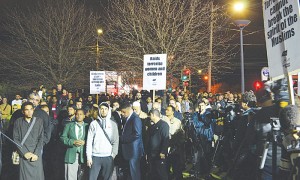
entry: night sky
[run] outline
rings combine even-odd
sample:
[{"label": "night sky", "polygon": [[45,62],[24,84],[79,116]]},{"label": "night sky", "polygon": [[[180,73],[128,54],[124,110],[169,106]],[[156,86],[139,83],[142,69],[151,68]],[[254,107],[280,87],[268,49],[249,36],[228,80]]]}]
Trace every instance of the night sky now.
[{"label": "night sky", "polygon": [[[239,19],[248,19],[252,22],[244,30],[244,50],[245,72],[245,82],[246,90],[252,89],[252,83],[256,80],[260,80],[260,71],[262,67],[267,66],[267,59],[265,43],[263,23],[262,8],[262,0],[241,0],[247,3],[247,11],[243,15],[237,14],[232,14],[232,20]],[[232,58],[232,73],[224,75],[224,78],[220,81],[224,81],[233,85],[240,84],[240,52],[239,54],[240,47],[238,46],[236,50],[238,52],[235,57]],[[34,3],[39,0],[0,0],[0,23],[4,21],[3,9],[12,9],[15,5],[22,6],[29,5]],[[105,7],[105,3],[109,0],[85,0],[86,4],[93,10],[101,13],[101,5]],[[228,28],[232,29],[232,33],[236,33],[237,34],[236,38],[232,42],[232,44],[240,44],[239,32],[237,27],[233,24]],[[229,5],[236,0],[215,0],[215,2]],[[0,38],[4,35],[0,25]]]}]

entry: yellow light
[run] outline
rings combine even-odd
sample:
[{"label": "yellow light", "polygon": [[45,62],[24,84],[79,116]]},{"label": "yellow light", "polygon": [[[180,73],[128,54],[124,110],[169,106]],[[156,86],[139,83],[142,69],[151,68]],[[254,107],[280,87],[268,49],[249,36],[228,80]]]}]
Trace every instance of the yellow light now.
[{"label": "yellow light", "polygon": [[241,2],[237,2],[239,3],[234,4],[234,10],[238,12],[239,12],[243,11],[245,7],[243,3]]},{"label": "yellow light", "polygon": [[97,29],[97,33],[100,35],[101,34],[103,34],[103,30],[101,29]]},{"label": "yellow light", "polygon": [[198,70],[198,73],[201,74],[202,72],[202,70]]}]

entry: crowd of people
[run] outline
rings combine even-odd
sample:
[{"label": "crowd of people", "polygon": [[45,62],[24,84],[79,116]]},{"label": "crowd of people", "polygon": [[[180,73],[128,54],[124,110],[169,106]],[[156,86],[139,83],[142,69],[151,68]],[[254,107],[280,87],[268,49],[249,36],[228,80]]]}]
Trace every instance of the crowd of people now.
[{"label": "crowd of people", "polygon": [[[179,88],[170,92],[165,90],[163,96],[155,96],[154,101],[150,92],[134,90],[128,94],[117,96],[101,94],[97,101],[93,95],[82,95],[70,93],[60,83],[49,92],[43,85],[38,90],[32,89],[27,98],[22,98],[20,94],[16,94],[15,99],[10,102],[4,95],[0,99],[1,130],[15,142],[4,139],[3,143],[3,164],[1,179],[19,179],[26,180],[31,179],[68,180],[87,179],[91,180],[102,179],[130,179],[134,180],[147,179],[159,179],[163,180],[174,179],[183,179],[183,171],[188,169],[190,175],[198,179],[213,179],[218,173],[225,172],[226,177],[234,179],[271,179],[275,168],[277,176],[286,177],[292,173],[292,162],[287,158],[285,163],[272,168],[272,155],[266,157],[266,161],[261,161],[261,154],[265,151],[264,145],[271,131],[266,131],[265,124],[270,124],[273,117],[278,117],[286,125],[285,133],[289,134],[292,130],[294,121],[289,120],[280,114],[286,105],[283,101],[274,101],[273,97],[271,92],[263,89],[255,94],[251,91],[241,94],[236,94],[229,92],[215,94],[208,92],[200,92],[196,94],[185,92]],[[11,154],[16,151],[19,155],[19,165],[11,163]],[[289,153],[278,145],[280,153],[275,154],[281,159],[283,154],[287,157]],[[264,164],[260,171],[259,164]],[[272,148],[272,140],[268,145]]]}]

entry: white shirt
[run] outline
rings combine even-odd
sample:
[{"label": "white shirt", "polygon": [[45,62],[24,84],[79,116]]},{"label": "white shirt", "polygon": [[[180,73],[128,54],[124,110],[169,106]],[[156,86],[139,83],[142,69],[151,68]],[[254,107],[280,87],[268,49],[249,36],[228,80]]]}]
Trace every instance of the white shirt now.
[{"label": "white shirt", "polygon": [[15,104],[17,104],[21,106],[22,104],[22,100],[20,99],[18,100],[13,100],[12,102],[12,106]]}]

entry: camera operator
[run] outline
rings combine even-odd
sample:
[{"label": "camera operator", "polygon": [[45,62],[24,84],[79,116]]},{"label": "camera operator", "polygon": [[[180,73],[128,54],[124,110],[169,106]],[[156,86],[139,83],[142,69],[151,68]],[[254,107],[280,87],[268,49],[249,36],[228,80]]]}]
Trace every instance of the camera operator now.
[{"label": "camera operator", "polygon": [[279,118],[281,126],[281,129],[284,135],[283,137],[282,146],[282,151],[281,162],[279,166],[279,176],[284,179],[294,179],[292,180],[300,179],[299,173],[299,158],[300,154],[299,141],[300,124],[299,111],[296,105],[289,105],[283,109],[280,113]]},{"label": "camera operator", "polygon": [[200,172],[199,173],[204,176],[208,175],[210,170],[212,153],[212,144],[214,132],[213,131],[215,123],[215,119],[212,118],[211,112],[211,108],[206,108],[209,106],[204,101],[200,101],[202,102],[199,102],[199,112],[195,112],[193,115],[193,119],[194,127],[195,128],[198,139],[197,146],[198,144],[198,153],[195,153],[199,155],[199,168]]},{"label": "camera operator", "polygon": [[253,136],[254,132],[254,128],[253,115],[255,114],[256,102],[256,97],[252,91],[248,91],[250,92],[245,92],[242,96],[241,106],[241,110],[236,112],[236,117],[234,121],[235,129],[235,134],[234,145],[232,151],[235,151],[234,163],[232,167],[233,173],[233,179],[241,179],[245,180],[248,179],[250,180],[255,179],[255,175],[256,165],[255,157],[252,146],[254,140]]},{"label": "camera operator", "polygon": [[[257,100],[257,105],[262,108],[257,112],[253,118],[255,120],[256,150],[256,154],[258,157],[263,155],[264,151],[267,150],[266,159],[262,171],[258,175],[261,179],[268,180],[272,180],[272,174],[274,178],[278,171],[272,173],[272,152],[273,150],[272,145],[277,141],[273,138],[272,129],[273,124],[271,118],[278,118],[280,109],[279,102],[275,103],[273,101],[272,96],[270,92],[264,89],[260,89],[256,94]],[[280,159],[281,154],[277,146],[276,153],[277,157],[274,157],[278,163]],[[269,147],[266,146],[266,142],[269,142]],[[258,159],[259,163],[262,159]]]}]

